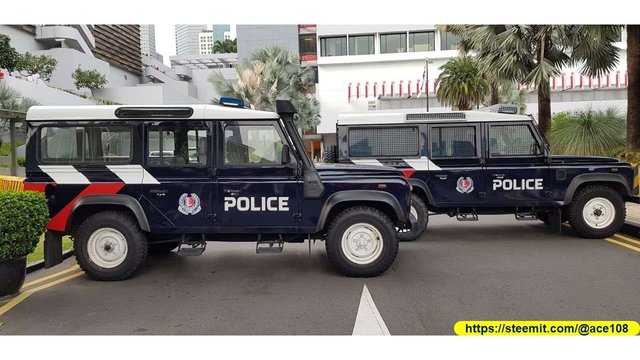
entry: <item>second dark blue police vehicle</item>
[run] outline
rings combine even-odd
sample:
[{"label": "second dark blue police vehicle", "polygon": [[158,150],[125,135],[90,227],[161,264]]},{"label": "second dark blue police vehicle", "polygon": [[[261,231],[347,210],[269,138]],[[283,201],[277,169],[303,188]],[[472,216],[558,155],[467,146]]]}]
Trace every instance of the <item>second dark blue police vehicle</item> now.
[{"label": "second dark blue police vehicle", "polygon": [[325,166],[316,168],[308,157],[302,140],[293,122],[295,110],[289,101],[277,101],[277,113],[244,109],[242,103],[233,99],[220,99],[223,105],[163,106],[78,106],[32,107],[27,114],[28,133],[25,189],[43,192],[47,198],[51,217],[45,239],[45,263],[50,266],[60,261],[60,240],[63,235],[72,235],[77,262],[90,277],[100,280],[121,280],[133,275],[149,252],[169,252],[178,247],[179,255],[201,255],[208,241],[255,241],[257,253],[282,251],[284,243],[324,239],[329,260],[341,272],[349,276],[375,276],[382,273],[393,263],[398,249],[397,230],[410,227],[411,187],[398,169],[366,166]]},{"label": "second dark blue police vehicle", "polygon": [[625,201],[639,201],[633,193],[633,168],[628,164],[609,157],[553,155],[531,116],[479,111],[427,113],[417,109],[413,111],[380,111],[339,115],[337,123],[337,148],[329,149],[325,162],[355,163],[364,165],[391,166],[400,169],[413,187],[411,214],[419,219],[417,231],[406,230],[400,234],[402,240],[416,240],[427,227],[429,214],[448,214],[462,221],[477,220],[479,214],[515,214],[516,219],[523,220],[539,219],[550,224],[554,229],[559,229],[562,222],[568,221],[578,234],[587,238],[604,238],[612,235],[622,227],[625,217]]}]

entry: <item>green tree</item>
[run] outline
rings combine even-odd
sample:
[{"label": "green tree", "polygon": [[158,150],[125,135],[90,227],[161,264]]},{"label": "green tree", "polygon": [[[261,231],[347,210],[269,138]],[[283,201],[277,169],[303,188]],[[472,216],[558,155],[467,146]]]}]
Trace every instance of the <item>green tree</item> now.
[{"label": "green tree", "polygon": [[477,60],[470,56],[451,59],[439,68],[442,71],[437,80],[438,84],[438,88],[437,97],[440,103],[445,106],[450,106],[457,110],[469,110],[476,106],[476,107],[489,95],[490,91],[489,84],[481,75]]},{"label": "green tree", "polygon": [[630,150],[634,152],[640,151],[640,25],[627,25],[627,68],[628,74],[627,95],[628,99],[627,126],[627,145]]},{"label": "green tree", "polygon": [[18,64],[20,56],[16,49],[11,46],[10,42],[10,38],[6,35],[0,34],[0,69],[6,69],[9,73],[15,70]]},{"label": "green tree", "polygon": [[217,92],[222,96],[227,96],[241,98],[253,105],[258,110],[274,111],[276,99],[290,99],[298,111],[295,119],[296,125],[304,130],[312,128],[319,123],[319,104],[313,95],[315,84],[315,76],[312,69],[307,67],[301,68],[297,55],[288,49],[280,46],[270,46],[257,51],[252,56],[251,60],[239,63],[236,67],[237,80],[231,81],[225,78],[220,70],[215,72],[208,78],[213,84]]},{"label": "green tree", "polygon": [[82,88],[95,89],[99,89],[103,87],[108,83],[106,76],[102,74],[98,71],[94,69],[92,70],[83,70],[79,67],[72,73],[72,77],[74,80],[74,84],[77,90]]},{"label": "green tree", "polygon": [[27,53],[21,55],[16,69],[21,72],[25,72],[29,75],[33,75],[38,74],[43,80],[48,81],[50,80],[51,76],[57,65],[57,60],[49,56],[45,55],[38,55],[40,56],[33,55],[29,52],[25,52]]},{"label": "green tree", "polygon": [[617,40],[621,30],[620,26],[614,25],[466,25],[463,30],[465,34],[461,43],[476,54],[481,63],[481,67],[492,68],[496,73],[497,77],[517,82],[534,84],[538,92],[538,122],[540,130],[545,134],[549,128],[551,118],[550,77],[558,75],[565,66],[581,64],[580,73],[589,76],[596,76],[611,71],[619,60],[618,50],[614,44]]},{"label": "green tree", "polygon": [[[9,110],[25,112],[32,106],[40,104],[36,100],[29,98],[23,97],[20,92],[8,86],[4,83],[0,83],[0,109],[4,109]],[[2,143],[2,137],[9,129],[9,121],[5,119],[0,119],[0,146]]]},{"label": "green tree", "polygon": [[518,90],[512,86],[511,87],[505,86],[501,86],[498,96],[499,102],[501,104],[507,104],[516,105],[518,108],[518,113],[522,115],[526,113],[527,93],[524,89]]},{"label": "green tree", "polygon": [[548,133],[549,142],[553,153],[573,155],[612,156],[620,152],[625,147],[625,127],[626,118],[617,108],[608,108],[604,110],[581,110],[573,112],[564,112],[554,115],[551,127]]},{"label": "green tree", "polygon": [[215,41],[213,47],[213,52],[216,53],[237,53],[237,40],[235,39],[233,40]]}]

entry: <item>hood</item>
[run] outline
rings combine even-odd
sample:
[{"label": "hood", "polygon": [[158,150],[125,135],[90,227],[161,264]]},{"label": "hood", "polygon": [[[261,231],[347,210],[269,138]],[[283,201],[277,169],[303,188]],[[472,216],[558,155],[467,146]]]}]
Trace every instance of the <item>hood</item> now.
[{"label": "hood", "polygon": [[588,156],[566,155],[551,155],[550,158],[553,163],[582,163],[599,164],[622,163],[619,159],[609,157],[595,156]]},{"label": "hood", "polygon": [[381,166],[358,165],[352,164],[324,164],[316,166],[317,170],[321,177],[330,176],[339,176],[343,175],[354,176],[402,176],[403,172],[393,167]]}]

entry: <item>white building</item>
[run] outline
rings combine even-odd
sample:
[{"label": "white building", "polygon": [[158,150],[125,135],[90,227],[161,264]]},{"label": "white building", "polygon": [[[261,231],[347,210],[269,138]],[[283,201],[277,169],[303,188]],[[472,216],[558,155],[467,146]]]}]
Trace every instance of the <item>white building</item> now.
[{"label": "white building", "polygon": [[140,24],[140,46],[142,55],[151,57],[163,63],[163,56],[156,51],[155,25],[149,24]]},{"label": "white building", "polygon": [[212,54],[213,52],[213,32],[209,31],[205,32],[202,32],[198,34],[199,44],[199,54]]},{"label": "white building", "polygon": [[[317,61],[319,81],[316,94],[320,102],[322,119],[317,132],[328,135],[334,133],[337,115],[342,113],[399,108],[425,108],[428,93],[430,109],[442,109],[436,99],[436,80],[440,72],[439,67],[458,54],[455,44],[459,40],[450,34],[438,32],[435,25],[317,25],[318,51]],[[626,37],[623,32],[621,42],[617,44],[620,49],[620,61],[616,70],[607,76],[589,79],[579,75],[578,67],[564,69],[562,75],[552,79],[552,112],[591,106],[595,108],[614,105],[626,109]],[[519,85],[532,93],[528,96],[527,112],[537,116],[537,98],[533,88]],[[335,139],[325,135],[325,142],[334,143]],[[428,80],[424,70],[428,58]]]},{"label": "white building", "polygon": [[176,53],[178,56],[187,55],[194,55],[199,54],[199,34],[207,30],[207,26],[204,24],[190,24],[186,25],[175,25],[175,31]]}]

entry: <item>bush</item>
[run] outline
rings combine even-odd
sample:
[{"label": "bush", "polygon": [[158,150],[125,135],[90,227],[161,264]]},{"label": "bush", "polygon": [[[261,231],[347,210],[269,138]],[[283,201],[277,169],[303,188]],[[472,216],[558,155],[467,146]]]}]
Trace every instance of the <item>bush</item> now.
[{"label": "bush", "polygon": [[10,39],[7,35],[0,34],[0,69],[5,69],[9,72],[14,71],[18,64],[20,57],[19,53],[10,44]]},{"label": "bush", "polygon": [[79,67],[73,72],[72,77],[75,81],[74,84],[77,90],[80,90],[81,88],[98,89],[102,88],[108,82],[105,75],[102,74],[96,70],[83,70]]},{"label": "bush", "polygon": [[26,54],[21,55],[17,65],[16,69],[22,73],[24,71],[29,75],[33,75],[38,74],[40,78],[46,81],[50,80],[51,76],[57,65],[57,60],[50,56],[44,55],[35,56],[28,52],[24,53]]},{"label": "bush", "polygon": [[553,153],[557,154],[599,156],[614,156],[624,148],[626,141],[626,116],[616,108],[608,108],[604,110],[593,110],[589,109],[570,112],[562,112],[554,115],[552,121],[551,128],[548,133],[549,142]]},{"label": "bush", "polygon": [[21,167],[25,167],[26,161],[25,157],[19,157],[15,160],[17,160],[17,165]]},{"label": "bush", "polygon": [[42,193],[30,191],[21,192],[13,191],[0,191],[0,261],[12,259],[27,255],[33,251],[38,243],[40,237],[45,230],[46,225],[49,219],[49,214],[47,204],[44,196]]}]

